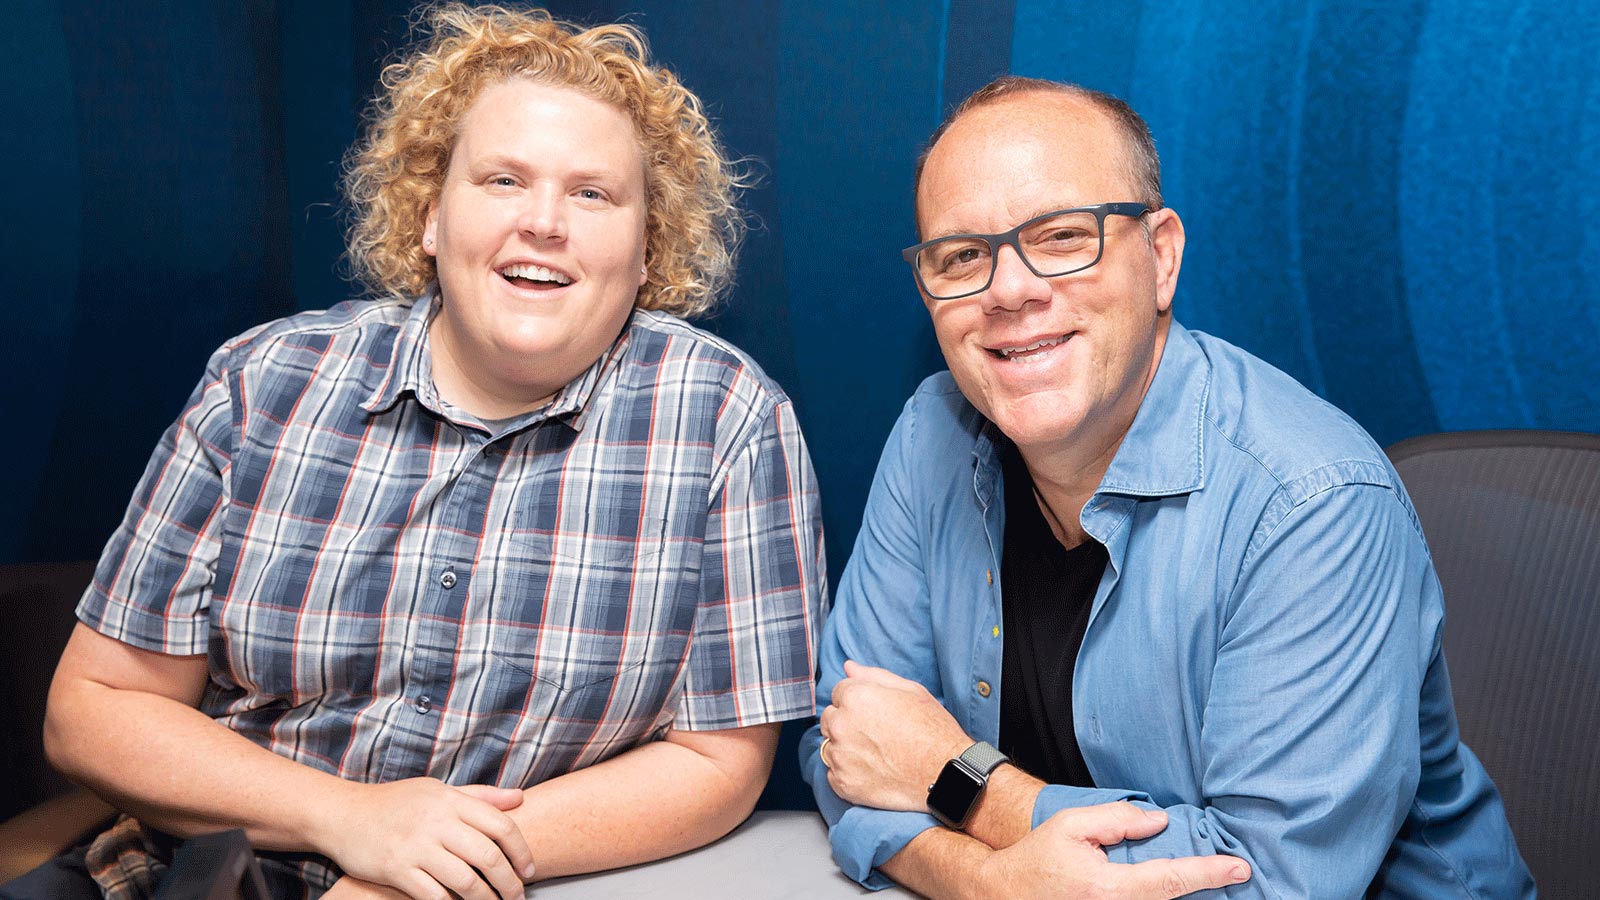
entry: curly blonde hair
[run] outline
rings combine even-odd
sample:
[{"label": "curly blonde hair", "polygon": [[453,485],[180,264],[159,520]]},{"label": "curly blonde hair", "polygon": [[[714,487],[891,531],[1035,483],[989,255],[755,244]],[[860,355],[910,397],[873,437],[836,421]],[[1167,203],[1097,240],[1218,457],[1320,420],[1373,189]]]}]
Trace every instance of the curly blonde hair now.
[{"label": "curly blonde hair", "polygon": [[653,66],[644,35],[632,25],[616,24],[585,28],[553,18],[547,11],[447,3],[422,13],[427,38],[402,59],[383,68],[379,92],[368,109],[366,134],[346,158],[343,188],[348,206],[347,256],[354,276],[375,293],[417,297],[436,277],[435,260],[421,249],[428,210],[439,198],[460,121],[484,88],[518,77],[573,89],[627,112],[635,125],[646,164],[648,205],[645,258],[648,278],[637,294],[636,306],[688,317],[707,313],[732,280],[737,249],[747,225],[736,199],[749,178],[726,156],[696,97],[667,69]]}]

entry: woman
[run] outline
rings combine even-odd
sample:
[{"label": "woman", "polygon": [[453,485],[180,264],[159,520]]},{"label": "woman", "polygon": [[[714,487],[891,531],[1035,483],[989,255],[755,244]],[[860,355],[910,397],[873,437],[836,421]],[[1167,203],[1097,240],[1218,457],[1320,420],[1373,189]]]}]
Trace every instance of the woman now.
[{"label": "woman", "polygon": [[[806,716],[826,581],[815,482],[789,399],[741,352],[681,320],[708,308],[728,281],[741,223],[732,199],[739,183],[691,93],[649,59],[642,35],[625,25],[580,29],[542,13],[447,5],[430,13],[430,38],[384,73],[368,131],[349,164],[350,258],[376,297],[259,326],[218,349],[182,416],[164,437],[78,611],[80,622],[58,668],[47,718],[47,748],[58,767],[115,802],[126,814],[86,849],[80,896],[148,897],[182,836],[240,826],[260,853],[274,895],[520,897],[526,880],[642,862],[711,842],[747,816],[769,772],[780,721]],[[14,896],[63,896],[67,889],[26,877],[5,889]]]}]

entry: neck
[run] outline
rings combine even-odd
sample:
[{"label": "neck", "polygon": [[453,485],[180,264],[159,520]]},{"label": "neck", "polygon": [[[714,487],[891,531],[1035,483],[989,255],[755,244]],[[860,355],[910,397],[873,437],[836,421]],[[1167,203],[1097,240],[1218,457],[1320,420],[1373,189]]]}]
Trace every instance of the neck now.
[{"label": "neck", "polygon": [[1022,456],[1033,482],[1035,498],[1056,539],[1068,550],[1089,539],[1080,522],[1082,509],[1097,488],[1104,473],[1104,466],[1097,471],[1063,472],[1056,472],[1038,463],[1023,449]]},{"label": "neck", "polygon": [[501,383],[491,378],[474,377],[472,370],[458,364],[458,355],[447,329],[437,327],[437,318],[430,325],[429,352],[434,386],[442,400],[481,419],[491,421],[512,418],[542,407],[552,399],[555,393],[547,388]]},{"label": "neck", "polygon": [[1080,522],[1083,508],[1098,489],[1123,440],[1130,429],[1159,366],[1164,350],[1168,321],[1159,322],[1150,363],[1137,390],[1128,392],[1118,407],[1106,417],[1108,428],[1096,434],[1081,435],[1064,443],[1045,446],[1018,446],[1034,484],[1036,497],[1058,540],[1069,549],[1089,539]]}]

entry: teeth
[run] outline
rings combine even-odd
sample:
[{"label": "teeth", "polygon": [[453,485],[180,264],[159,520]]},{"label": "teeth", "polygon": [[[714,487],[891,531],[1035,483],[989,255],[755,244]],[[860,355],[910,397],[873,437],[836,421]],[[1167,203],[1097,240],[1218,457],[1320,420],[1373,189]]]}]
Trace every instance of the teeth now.
[{"label": "teeth", "polygon": [[563,273],[543,266],[523,264],[515,264],[502,269],[501,274],[506,277],[515,277],[531,280],[552,282],[563,285],[571,284],[572,279]]},{"label": "teeth", "polygon": [[1037,341],[1027,346],[1006,348],[1000,348],[995,351],[1004,358],[1009,359],[1015,355],[1032,351],[1047,346],[1055,346],[1067,339],[1063,336],[1056,338]]}]

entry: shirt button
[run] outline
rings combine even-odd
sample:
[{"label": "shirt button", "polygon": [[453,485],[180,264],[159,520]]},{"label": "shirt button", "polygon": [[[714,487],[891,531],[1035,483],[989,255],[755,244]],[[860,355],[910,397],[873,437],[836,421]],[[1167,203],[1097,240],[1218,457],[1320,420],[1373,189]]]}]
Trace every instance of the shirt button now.
[{"label": "shirt button", "polygon": [[415,702],[415,708],[418,713],[425,714],[429,713],[432,708],[432,704],[431,697],[427,695],[420,695]]},{"label": "shirt button", "polygon": [[497,458],[502,455],[503,451],[498,444],[490,444],[484,448],[483,453],[486,458],[493,459]]},{"label": "shirt button", "polygon": [[976,689],[979,695],[984,698],[988,698],[992,694],[992,689],[989,683],[983,680],[979,680],[976,684]]},{"label": "shirt button", "polygon": [[457,582],[457,577],[452,570],[446,570],[439,576],[439,582],[442,587],[448,590],[454,587]]}]

